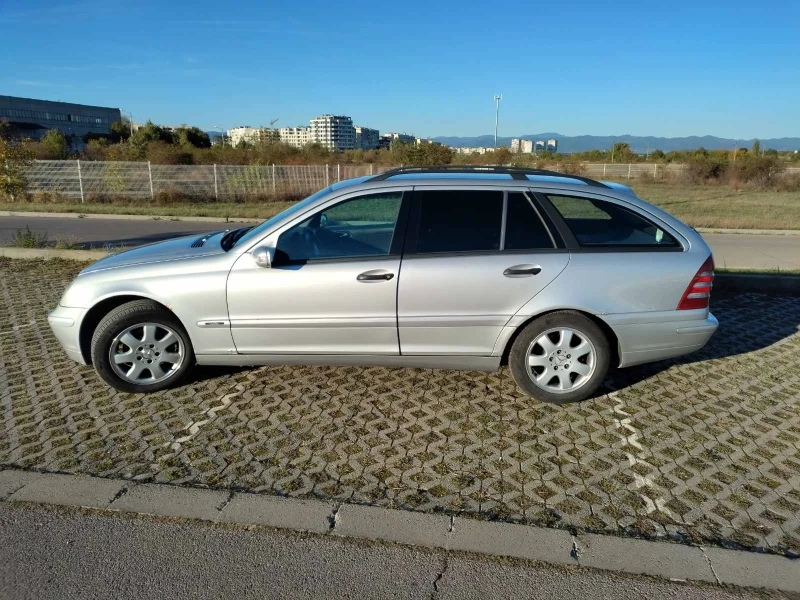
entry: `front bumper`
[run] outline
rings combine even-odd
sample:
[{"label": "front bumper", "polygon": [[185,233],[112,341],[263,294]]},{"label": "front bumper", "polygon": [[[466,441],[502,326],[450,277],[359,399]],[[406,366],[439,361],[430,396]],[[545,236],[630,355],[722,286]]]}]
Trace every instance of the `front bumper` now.
[{"label": "front bumper", "polygon": [[63,307],[59,305],[55,310],[48,312],[48,322],[53,333],[65,351],[69,358],[81,364],[88,364],[80,348],[80,325],[87,309]]},{"label": "front bumper", "polygon": [[709,312],[704,319],[626,324],[612,326],[619,340],[620,348],[620,367],[626,367],[666,359],[691,353],[704,347],[718,327],[718,320]]}]

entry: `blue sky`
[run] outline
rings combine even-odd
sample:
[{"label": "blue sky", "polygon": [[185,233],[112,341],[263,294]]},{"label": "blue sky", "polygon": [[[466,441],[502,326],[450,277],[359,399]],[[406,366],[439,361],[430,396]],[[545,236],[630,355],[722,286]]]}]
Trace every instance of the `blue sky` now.
[{"label": "blue sky", "polygon": [[488,134],[494,129],[494,93],[503,93],[499,134],[505,136],[554,131],[566,135],[715,135],[735,138],[800,136],[800,1],[773,0],[769,2],[700,0],[659,3],[635,1],[489,2],[472,0],[427,2],[317,1],[93,0],[75,2],[0,0],[0,94],[122,107],[140,121],[228,128],[239,124],[264,125],[277,118],[277,126],[306,124],[313,115],[331,112],[351,115],[358,124],[424,136]]}]

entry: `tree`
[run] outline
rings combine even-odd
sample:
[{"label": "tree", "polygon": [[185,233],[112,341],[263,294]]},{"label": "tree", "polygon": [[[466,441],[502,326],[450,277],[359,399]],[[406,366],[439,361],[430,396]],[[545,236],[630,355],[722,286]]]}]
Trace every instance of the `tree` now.
[{"label": "tree", "polygon": [[0,134],[0,193],[14,201],[17,196],[24,193],[27,185],[26,170],[33,160],[33,154],[27,142],[16,142],[6,139]]},{"label": "tree", "polygon": [[759,155],[760,151],[760,143],[758,139],[755,139],[753,143],[751,150],[751,154],[756,156]]},{"label": "tree", "polygon": [[68,146],[67,139],[61,131],[55,129],[51,129],[46,132],[39,142],[39,146],[41,150],[40,154],[40,158],[47,160],[63,160],[67,158],[68,154]]},{"label": "tree", "polygon": [[131,135],[131,128],[130,121],[123,118],[123,121],[114,122],[109,126],[112,142],[117,143],[128,140]]},{"label": "tree", "polygon": [[665,153],[661,150],[659,149],[655,149],[654,151],[650,153],[650,157],[652,160],[659,161],[664,160],[666,157]]},{"label": "tree", "polygon": [[513,157],[510,148],[506,147],[499,147],[494,152],[494,164],[502,166],[510,163]]},{"label": "tree", "polygon": [[612,151],[612,162],[632,162],[634,155],[630,148],[629,144],[624,142],[618,142],[614,144]]},{"label": "tree", "polygon": [[159,141],[168,144],[173,144],[175,140],[174,134],[170,131],[154,124],[148,120],[146,124],[138,129],[130,136],[131,154],[138,159],[143,159],[147,152],[147,148],[150,143]]},{"label": "tree", "polygon": [[208,148],[212,145],[208,134],[197,127],[180,127],[175,132],[175,136],[179,145],[184,146],[192,146],[196,148]]}]

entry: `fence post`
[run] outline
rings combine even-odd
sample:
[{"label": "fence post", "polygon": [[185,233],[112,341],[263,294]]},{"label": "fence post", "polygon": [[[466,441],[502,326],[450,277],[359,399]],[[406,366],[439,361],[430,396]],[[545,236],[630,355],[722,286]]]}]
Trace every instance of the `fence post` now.
[{"label": "fence post", "polygon": [[654,180],[657,176],[657,173],[658,163],[655,163],[654,166],[654,176],[653,174]]},{"label": "fence post", "polygon": [[84,193],[82,181],[82,176],[81,169],[80,160],[77,160],[77,166],[79,183],[81,202],[83,203],[85,202],[84,197]]},{"label": "fence post", "polygon": [[328,187],[329,185],[329,180],[328,165],[326,162],[325,167],[325,187]]},{"label": "fence post", "polygon": [[337,182],[339,182],[341,181],[341,177],[340,164],[337,163]]},{"label": "fence post", "polygon": [[152,162],[148,161],[148,168],[149,180],[151,195],[151,200],[155,201],[154,200],[154,191],[152,175],[151,163]]},{"label": "fence post", "polygon": [[217,165],[215,164],[213,165],[214,169],[214,184],[215,196],[215,200],[218,201],[218,186],[217,169]]},{"label": "fence post", "polygon": [[274,162],[272,165],[272,188],[273,196],[277,195],[276,194],[276,170]]},{"label": "fence post", "polygon": [[370,175],[373,175],[373,165],[374,167],[373,163],[370,163]]},{"label": "fence post", "polygon": [[632,175],[631,174],[632,165],[633,164],[629,163],[629,167],[628,178],[630,179]]},{"label": "fence post", "polygon": [[607,176],[606,175],[606,165],[604,162],[603,167],[603,177]]}]

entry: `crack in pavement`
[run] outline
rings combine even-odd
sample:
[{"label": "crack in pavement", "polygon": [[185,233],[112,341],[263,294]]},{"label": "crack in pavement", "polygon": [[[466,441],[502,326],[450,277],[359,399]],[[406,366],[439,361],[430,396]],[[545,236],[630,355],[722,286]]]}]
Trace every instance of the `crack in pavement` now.
[{"label": "crack in pavement", "polygon": [[717,584],[721,585],[722,583],[719,577],[714,568],[714,566],[708,555],[707,555],[703,546],[699,546],[700,549],[703,555],[706,560],[713,575]]},{"label": "crack in pavement", "polygon": [[329,530],[333,531],[337,525],[340,519],[339,512],[341,505],[339,504],[334,504],[331,514],[328,518],[329,526]]},{"label": "crack in pavement", "polygon": [[433,589],[430,596],[431,600],[437,600],[439,597],[440,587],[440,583],[443,577],[449,566],[449,563],[447,555],[441,556],[441,567],[436,577],[433,582]]}]

